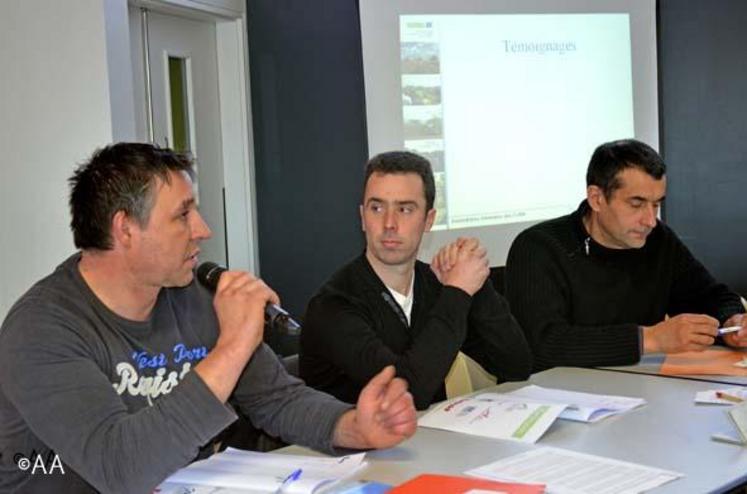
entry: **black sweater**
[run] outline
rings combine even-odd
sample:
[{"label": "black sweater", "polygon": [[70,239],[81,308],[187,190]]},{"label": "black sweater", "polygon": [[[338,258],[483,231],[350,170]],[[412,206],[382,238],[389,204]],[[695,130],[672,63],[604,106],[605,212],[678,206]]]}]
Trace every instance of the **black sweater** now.
[{"label": "black sweater", "polygon": [[555,366],[629,365],[639,361],[641,352],[640,327],[660,323],[666,317],[684,313],[701,313],[710,315],[723,322],[734,314],[744,312],[739,296],[714,279],[701,263],[697,261],[669,227],[659,221],[641,249],[608,249],[590,238],[581,220],[589,207],[584,200],[576,213],[544,222],[526,230],[515,239],[508,256],[506,274],[507,297],[534,353],[534,371],[540,371]]},{"label": "black sweater", "polygon": [[531,356],[525,339],[503,298],[497,294],[488,280],[472,298],[459,288],[441,285],[427,264],[418,261],[415,266],[413,307],[409,327],[402,311],[363,254],[336,273],[309,302],[300,341],[300,374],[308,385],[329,393],[344,401],[355,403],[363,386],[384,367],[391,364],[396,366],[398,376],[407,380],[417,408],[424,409],[434,402],[445,398],[444,379],[460,349],[501,380],[522,380],[527,378],[531,369]]}]

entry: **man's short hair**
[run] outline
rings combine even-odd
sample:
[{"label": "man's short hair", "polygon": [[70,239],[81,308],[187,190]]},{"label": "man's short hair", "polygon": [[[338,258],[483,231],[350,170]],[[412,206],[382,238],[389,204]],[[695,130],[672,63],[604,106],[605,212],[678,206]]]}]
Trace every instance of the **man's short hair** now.
[{"label": "man's short hair", "polygon": [[193,178],[193,161],[188,155],[144,143],[117,143],[95,151],[90,160],[80,165],[69,179],[70,189],[69,205],[72,218],[71,223],[75,246],[80,249],[110,250],[113,246],[111,235],[111,220],[118,211],[124,211],[126,215],[135,219],[142,228],[147,225],[155,197],[156,176],[165,183],[170,183],[169,171],[186,172]]},{"label": "man's short hair", "polygon": [[660,180],[666,174],[666,166],[660,155],[648,145],[635,139],[626,139],[605,143],[597,147],[592,156],[587,171],[586,180],[587,186],[594,185],[602,190],[606,199],[610,199],[614,191],[621,187],[619,173],[628,168],[638,168],[656,180]]},{"label": "man's short hair", "polygon": [[398,174],[415,173],[419,175],[423,183],[426,202],[426,212],[433,208],[435,197],[435,182],[430,162],[424,157],[408,151],[393,151],[378,154],[370,159],[366,164],[364,186],[364,194],[365,192],[365,187],[371,175],[375,173],[388,174]]}]

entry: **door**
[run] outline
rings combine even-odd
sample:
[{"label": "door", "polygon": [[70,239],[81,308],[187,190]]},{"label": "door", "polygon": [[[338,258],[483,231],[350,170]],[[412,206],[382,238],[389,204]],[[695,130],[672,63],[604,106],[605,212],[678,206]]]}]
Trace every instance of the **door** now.
[{"label": "door", "polygon": [[[146,23],[139,8],[130,7],[130,33],[136,101],[144,102],[136,105],[136,121],[138,137],[144,141],[150,141],[148,129],[150,117],[147,102],[147,70],[149,65],[153,142],[159,145],[192,153],[196,164],[195,191],[200,211],[213,232],[212,238],[203,242],[201,259],[227,265],[228,258],[226,238],[225,199],[218,72],[216,46],[216,26],[214,22],[148,11]],[[143,50],[144,39],[147,39],[147,61]],[[148,27],[144,37],[143,25]]]}]

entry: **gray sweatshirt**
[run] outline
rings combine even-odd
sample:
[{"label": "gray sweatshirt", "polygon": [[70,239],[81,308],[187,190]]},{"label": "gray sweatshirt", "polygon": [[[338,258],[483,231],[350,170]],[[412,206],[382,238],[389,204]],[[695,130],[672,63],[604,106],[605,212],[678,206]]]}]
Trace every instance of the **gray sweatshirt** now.
[{"label": "gray sweatshirt", "polygon": [[211,294],[195,282],[186,287],[162,289],[149,321],[137,322],[124,319],[107,309],[84,282],[77,267],[80,253],[68,258],[49,276],[36,284],[11,308],[0,330],[0,492],[149,492],[168,475],[193,460],[200,449],[235,420],[237,411],[247,416],[253,425],[290,443],[302,444],[325,451],[332,451],[331,438],[336,421],[350,406],[305,386],[302,381],[288,375],[272,351],[263,344],[254,353],[229,400],[238,410],[220,402],[192,369],[214,347],[219,331]]}]

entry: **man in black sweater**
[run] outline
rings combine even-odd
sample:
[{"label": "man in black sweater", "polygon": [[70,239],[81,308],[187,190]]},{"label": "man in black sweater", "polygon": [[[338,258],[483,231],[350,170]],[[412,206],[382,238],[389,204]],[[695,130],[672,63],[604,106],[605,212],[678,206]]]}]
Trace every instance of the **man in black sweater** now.
[{"label": "man in black sweater", "polygon": [[642,353],[702,350],[715,343],[719,326],[742,326],[741,330],[722,337],[731,346],[747,346],[747,319],[739,296],[714,279],[701,263],[697,261],[669,227],[656,219],[666,188],[665,165],[659,155],[646,144],[632,139],[601,144],[594,152],[587,171],[587,198],[574,213],[541,223],[526,230],[515,239],[508,256],[506,273],[507,297],[534,353],[534,371],[557,366],[629,365],[638,362]]},{"label": "man in black sweater", "polygon": [[436,212],[433,206],[435,194],[434,178],[428,160],[409,152],[391,152],[376,156],[367,163],[364,197],[360,212],[367,243],[365,253],[342,268],[325,284],[309,303],[300,342],[300,375],[308,384],[346,401],[353,401],[367,380],[389,364],[395,365],[398,375],[407,380],[417,408],[424,409],[433,402],[445,398],[444,380],[460,348],[500,380],[521,380],[528,377],[531,367],[531,356],[525,339],[506,303],[487,280],[489,272],[485,250],[476,239],[461,239],[442,248],[429,265],[415,260],[423,233],[431,228]]}]

